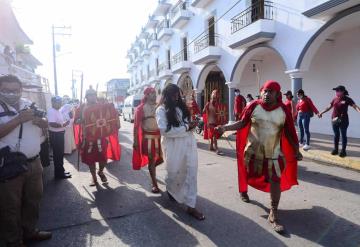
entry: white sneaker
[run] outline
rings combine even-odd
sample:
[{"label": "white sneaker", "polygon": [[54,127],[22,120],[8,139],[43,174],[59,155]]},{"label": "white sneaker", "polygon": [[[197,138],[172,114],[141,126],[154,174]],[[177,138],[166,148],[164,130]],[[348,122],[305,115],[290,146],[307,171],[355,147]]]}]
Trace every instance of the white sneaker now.
[{"label": "white sneaker", "polygon": [[305,151],[311,149],[310,145],[305,144],[303,147],[303,151],[304,149]]}]

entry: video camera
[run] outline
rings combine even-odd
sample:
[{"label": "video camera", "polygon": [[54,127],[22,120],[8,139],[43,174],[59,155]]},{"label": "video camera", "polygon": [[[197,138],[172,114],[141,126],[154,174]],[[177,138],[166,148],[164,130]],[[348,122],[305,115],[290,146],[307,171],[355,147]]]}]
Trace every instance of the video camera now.
[{"label": "video camera", "polygon": [[46,116],[46,112],[41,109],[37,109],[39,108],[34,104],[36,103],[32,103],[28,108],[28,109],[32,109],[34,112],[34,116],[41,118],[44,118]]}]

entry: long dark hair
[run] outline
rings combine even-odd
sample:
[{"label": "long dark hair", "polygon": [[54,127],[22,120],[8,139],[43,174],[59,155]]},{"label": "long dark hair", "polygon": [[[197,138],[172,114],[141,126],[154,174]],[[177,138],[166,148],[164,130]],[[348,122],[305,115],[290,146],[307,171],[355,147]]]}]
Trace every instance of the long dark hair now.
[{"label": "long dark hair", "polygon": [[[183,120],[186,124],[187,123],[189,118],[190,118],[190,113],[188,108],[183,100],[182,101],[180,89],[177,85],[173,84],[169,84],[163,89],[162,93],[162,97],[160,103],[164,104],[166,115],[168,121],[168,125],[166,131],[168,131],[173,127],[178,127],[180,126],[180,122],[177,116],[176,108],[178,107],[182,112],[182,122]],[[178,101],[176,102],[172,99],[174,95],[175,95],[178,94],[179,96]]]}]

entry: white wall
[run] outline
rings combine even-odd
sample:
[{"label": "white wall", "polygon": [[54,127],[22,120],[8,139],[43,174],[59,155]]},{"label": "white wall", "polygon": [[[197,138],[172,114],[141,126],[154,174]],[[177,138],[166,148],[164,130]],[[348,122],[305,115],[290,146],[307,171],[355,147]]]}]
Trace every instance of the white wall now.
[{"label": "white wall", "polygon": [[[334,41],[325,41],[316,54],[311,64],[310,71],[305,74],[303,80],[303,87],[305,91],[313,100],[315,104],[320,111],[327,107],[334,96],[333,88],[340,84],[344,85],[348,90],[351,98],[360,106],[360,85],[359,81],[360,75],[360,27],[344,32],[333,35]],[[331,115],[331,110],[320,120],[314,118],[311,124],[311,130],[315,132],[328,134],[332,132],[330,121]],[[350,107],[349,109],[350,125],[348,131],[348,136],[360,138],[360,114]]]}]

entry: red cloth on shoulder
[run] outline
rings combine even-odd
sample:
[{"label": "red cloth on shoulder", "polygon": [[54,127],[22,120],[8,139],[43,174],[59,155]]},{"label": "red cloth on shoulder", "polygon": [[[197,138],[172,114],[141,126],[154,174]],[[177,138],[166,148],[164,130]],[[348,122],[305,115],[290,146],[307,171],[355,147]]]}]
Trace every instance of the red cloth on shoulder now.
[{"label": "red cloth on shoulder", "polygon": [[[288,135],[290,135],[296,144],[298,141],[295,128],[291,114],[283,103],[279,102],[276,106],[269,108],[260,100],[254,101],[244,109],[241,119],[247,125],[242,129],[237,131],[236,143],[238,170],[238,176],[239,192],[246,192],[248,185],[265,192],[270,192],[270,184],[251,179],[248,174],[244,160],[244,154],[249,132],[250,131],[252,114],[255,108],[259,105],[269,112],[280,107],[282,108],[286,116],[284,128],[281,134],[281,149],[284,155],[286,163],[281,175],[280,184],[281,191],[289,190],[292,186],[298,184],[297,177],[297,160],[295,151],[288,139]],[[286,128],[288,132],[284,132]]]},{"label": "red cloth on shoulder", "polygon": [[135,111],[134,122],[134,131],[136,130],[137,131],[137,135],[133,137],[137,139],[134,142],[136,141],[138,145],[138,148],[133,150],[132,162],[134,171],[135,170],[139,170],[143,167],[147,165],[149,161],[147,156],[143,154],[142,148],[143,144],[143,136],[142,125],[142,121],[144,114],[143,107],[144,109],[144,102],[137,107]]}]

